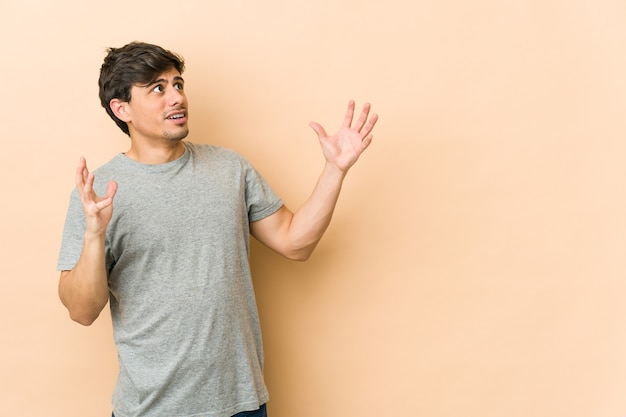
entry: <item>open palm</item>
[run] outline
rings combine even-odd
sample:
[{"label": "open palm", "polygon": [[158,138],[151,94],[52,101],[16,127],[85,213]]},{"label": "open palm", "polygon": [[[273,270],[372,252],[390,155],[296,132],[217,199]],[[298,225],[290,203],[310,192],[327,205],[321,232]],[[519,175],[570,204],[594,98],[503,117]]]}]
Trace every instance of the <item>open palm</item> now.
[{"label": "open palm", "polygon": [[378,119],[377,114],[369,115],[371,107],[369,103],[365,104],[359,117],[353,125],[353,120],[355,107],[355,103],[352,99],[348,105],[347,111],[342,125],[334,135],[328,135],[323,127],[319,124],[315,122],[310,123],[311,128],[317,133],[323,153],[328,163],[332,164],[342,171],[347,171],[358,159],[361,154],[370,144],[373,138],[372,131]]}]

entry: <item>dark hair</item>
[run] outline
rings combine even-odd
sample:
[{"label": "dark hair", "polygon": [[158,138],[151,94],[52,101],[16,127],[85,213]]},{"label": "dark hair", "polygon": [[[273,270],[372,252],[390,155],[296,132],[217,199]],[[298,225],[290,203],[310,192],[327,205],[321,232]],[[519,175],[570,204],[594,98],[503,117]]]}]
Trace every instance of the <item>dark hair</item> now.
[{"label": "dark hair", "polygon": [[128,125],[123,121],[117,118],[110,107],[110,101],[114,99],[130,102],[131,98],[131,87],[136,84],[145,85],[156,79],[160,74],[174,67],[181,75],[184,70],[184,58],[159,46],[141,42],[133,42],[119,48],[109,48],[108,53],[100,70],[99,85],[99,95],[101,103],[109,115],[123,132],[129,135]]}]

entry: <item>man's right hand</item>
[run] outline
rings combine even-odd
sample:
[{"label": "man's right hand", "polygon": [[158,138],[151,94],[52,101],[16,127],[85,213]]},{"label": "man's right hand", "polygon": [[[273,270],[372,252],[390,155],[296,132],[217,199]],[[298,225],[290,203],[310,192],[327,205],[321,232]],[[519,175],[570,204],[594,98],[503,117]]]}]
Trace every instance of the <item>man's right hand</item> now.
[{"label": "man's right hand", "polygon": [[109,222],[111,220],[113,209],[113,200],[118,188],[118,184],[114,181],[110,181],[107,186],[106,195],[103,197],[98,196],[93,189],[94,179],[94,175],[88,170],[85,158],[81,157],[77,168],[75,181],[77,190],[84,210],[86,221],[86,232],[95,236],[100,235],[104,235]]}]

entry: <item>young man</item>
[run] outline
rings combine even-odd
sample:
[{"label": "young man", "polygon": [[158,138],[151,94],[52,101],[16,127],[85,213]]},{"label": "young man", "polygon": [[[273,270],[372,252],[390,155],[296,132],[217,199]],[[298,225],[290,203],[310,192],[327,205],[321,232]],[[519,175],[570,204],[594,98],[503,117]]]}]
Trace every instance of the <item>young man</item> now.
[{"label": "young man", "polygon": [[184,59],[156,45],[134,42],[119,48],[110,48],[101,68],[99,83],[101,104],[116,123],[130,138],[130,149],[91,173],[82,157],[76,172],[76,187],[71,196],[58,265],[60,271],[59,296],[74,321],[90,326],[109,301],[120,368],[113,399],[115,417],[201,417],[264,416],[268,393],[262,376],[263,356],[260,327],[249,267],[249,235],[291,260],[307,260],[331,220],[345,174],[372,141],[372,130],[378,118],[367,103],[357,120],[353,122],[354,102],[350,102],[343,124],[336,134],[329,136],[317,122],[310,125],[318,136],[326,162],[311,196],[294,215],[252,166],[238,154],[225,148],[182,141],[188,134],[188,104],[184,90]]}]

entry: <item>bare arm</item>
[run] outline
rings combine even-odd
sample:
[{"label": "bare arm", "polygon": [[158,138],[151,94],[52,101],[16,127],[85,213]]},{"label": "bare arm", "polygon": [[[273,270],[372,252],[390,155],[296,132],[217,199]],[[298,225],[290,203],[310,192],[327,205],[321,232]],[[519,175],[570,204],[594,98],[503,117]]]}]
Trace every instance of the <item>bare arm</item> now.
[{"label": "bare arm", "polygon": [[329,136],[321,125],[314,122],[310,124],[318,136],[326,162],[323,170],[311,195],[295,214],[284,206],[278,212],[259,221],[251,223],[251,232],[254,237],[266,245],[289,259],[298,260],[308,260],[330,223],[346,173],[372,141],[372,130],[378,119],[376,114],[369,115],[370,105],[366,103],[361,114],[352,127],[355,103],[350,101],[343,124],[335,135]]},{"label": "bare arm", "polygon": [[111,218],[113,207],[113,199],[117,190],[117,183],[111,181],[108,185],[106,195],[102,197],[97,196],[93,190],[94,176],[87,170],[86,161],[82,157],[76,171],[76,186],[85,213],[86,225],[83,248],[77,265],[70,271],[61,271],[59,283],[59,296],[62,302],[68,310],[71,318],[80,324],[89,325],[97,318],[108,301],[109,292],[105,261],[105,241],[106,229]]}]

